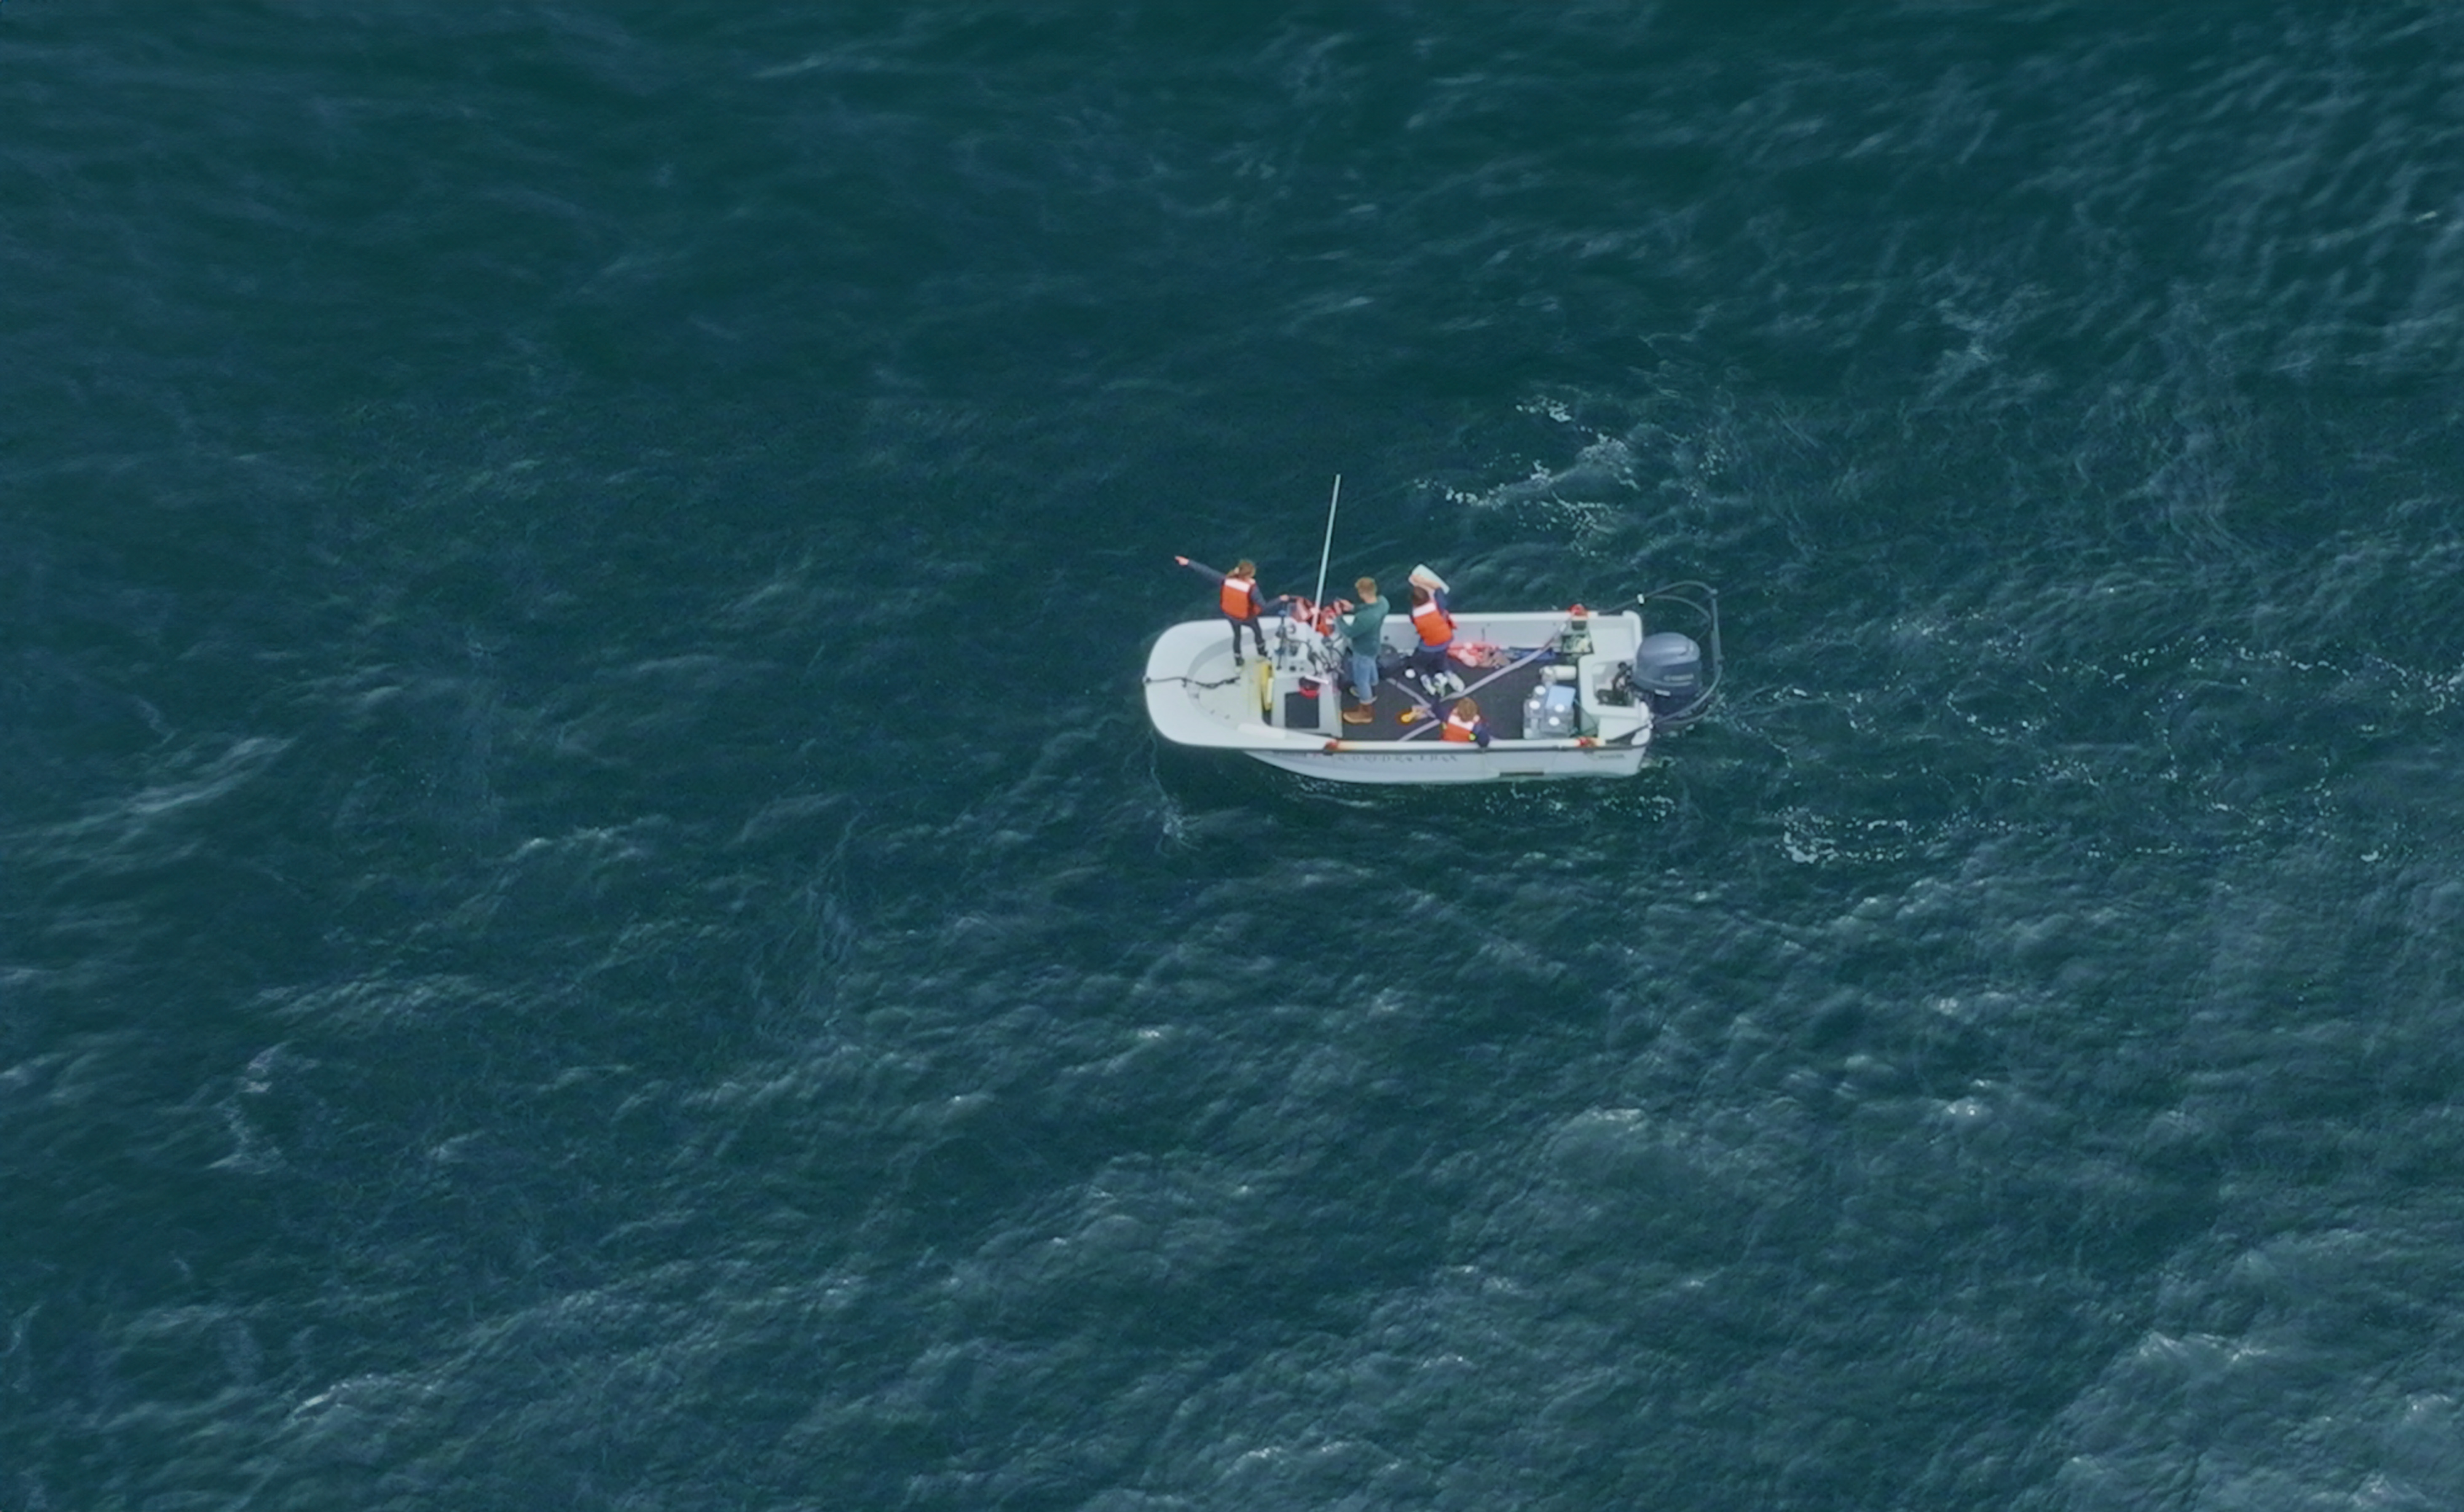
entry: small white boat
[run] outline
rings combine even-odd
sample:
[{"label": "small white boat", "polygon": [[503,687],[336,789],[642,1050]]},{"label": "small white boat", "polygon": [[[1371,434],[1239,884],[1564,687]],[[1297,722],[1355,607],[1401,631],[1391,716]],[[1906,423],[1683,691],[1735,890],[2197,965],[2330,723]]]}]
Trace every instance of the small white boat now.
[{"label": "small white boat", "polygon": [[[1607,613],[1580,610],[1455,614],[1454,653],[1445,673],[1424,681],[1407,670],[1408,649],[1417,639],[1407,615],[1388,616],[1373,722],[1343,723],[1346,646],[1293,619],[1269,624],[1270,656],[1237,664],[1227,622],[1218,617],[1168,627],[1149,654],[1145,677],[1146,708],[1157,735],[1180,746],[1239,752],[1283,769],[1332,781],[1381,784],[1461,783],[1634,775],[1654,738],[1702,717],[1716,696],[1720,662],[1716,592],[1701,583],[1680,583],[1638,596],[1635,609]],[[1442,739],[1443,719],[1454,698],[1474,698],[1492,737],[1486,745]],[[1682,606],[1707,631],[1709,654],[1689,634],[1646,629],[1643,611],[1663,603]]]}]

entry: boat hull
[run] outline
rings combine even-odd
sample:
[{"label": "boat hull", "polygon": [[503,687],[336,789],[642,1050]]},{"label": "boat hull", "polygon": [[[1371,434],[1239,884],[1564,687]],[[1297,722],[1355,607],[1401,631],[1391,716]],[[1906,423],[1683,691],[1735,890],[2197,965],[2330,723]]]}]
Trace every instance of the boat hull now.
[{"label": "boat hull", "polygon": [[[1150,653],[1144,696],[1152,726],[1167,742],[1189,748],[1234,751],[1279,769],[1325,781],[1371,785],[1443,785],[1634,776],[1645,762],[1653,723],[1647,708],[1603,696],[1608,678],[1639,643],[1641,624],[1632,613],[1590,617],[1586,651],[1561,656],[1553,648],[1571,621],[1565,612],[1551,611],[1458,617],[1458,640],[1500,649],[1486,662],[1458,668],[1465,688],[1488,695],[1482,705],[1508,734],[1484,746],[1438,740],[1437,706],[1393,678],[1382,684],[1375,716],[1367,730],[1337,720],[1344,699],[1336,661],[1284,633],[1271,664],[1236,664],[1227,629],[1219,619],[1168,627]],[[1538,679],[1545,659],[1573,679],[1588,711],[1584,734],[1574,738],[1521,739],[1520,689]],[[1385,650],[1393,660],[1409,647],[1391,634]]]},{"label": "boat hull", "polygon": [[1243,753],[1277,768],[1327,781],[1370,784],[1454,784],[1584,778],[1631,777],[1639,771],[1648,753],[1641,747],[1530,748],[1528,743],[1497,742],[1486,749],[1453,747],[1404,750],[1338,748],[1332,751],[1248,750]]}]

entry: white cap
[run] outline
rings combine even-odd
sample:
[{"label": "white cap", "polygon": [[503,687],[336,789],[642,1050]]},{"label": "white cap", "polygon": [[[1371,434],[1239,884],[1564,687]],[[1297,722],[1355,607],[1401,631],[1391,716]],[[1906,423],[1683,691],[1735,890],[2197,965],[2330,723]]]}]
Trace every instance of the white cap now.
[{"label": "white cap", "polygon": [[1435,591],[1447,591],[1447,584],[1424,564],[1416,566],[1409,575],[1409,582]]}]

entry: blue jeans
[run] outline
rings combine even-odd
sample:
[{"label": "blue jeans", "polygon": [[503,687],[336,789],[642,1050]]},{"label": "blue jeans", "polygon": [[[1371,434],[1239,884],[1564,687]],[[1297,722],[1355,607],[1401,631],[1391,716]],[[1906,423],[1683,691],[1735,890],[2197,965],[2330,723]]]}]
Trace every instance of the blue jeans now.
[{"label": "blue jeans", "polygon": [[1350,670],[1354,699],[1362,706],[1370,706],[1375,702],[1375,690],[1379,680],[1377,656],[1373,654],[1366,655],[1355,653],[1350,656]]}]

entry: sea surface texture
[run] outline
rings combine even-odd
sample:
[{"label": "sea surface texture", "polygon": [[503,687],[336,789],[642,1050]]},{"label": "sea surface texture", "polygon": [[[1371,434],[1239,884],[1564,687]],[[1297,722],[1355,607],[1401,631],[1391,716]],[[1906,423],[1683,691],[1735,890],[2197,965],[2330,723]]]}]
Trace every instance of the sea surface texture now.
[{"label": "sea surface texture", "polygon": [[[227,1509],[2424,1509],[2464,1504],[2464,12],[2449,5],[1163,5],[25,2],[0,6],[0,1512]],[[1308,589],[1338,472],[1333,580],[1436,566],[1468,608],[1607,605],[1671,579],[1719,586],[1728,667],[1723,706],[1622,783],[1340,789],[1157,746],[1140,703],[1145,648],[1212,599],[1175,553]]]}]

